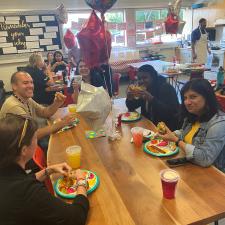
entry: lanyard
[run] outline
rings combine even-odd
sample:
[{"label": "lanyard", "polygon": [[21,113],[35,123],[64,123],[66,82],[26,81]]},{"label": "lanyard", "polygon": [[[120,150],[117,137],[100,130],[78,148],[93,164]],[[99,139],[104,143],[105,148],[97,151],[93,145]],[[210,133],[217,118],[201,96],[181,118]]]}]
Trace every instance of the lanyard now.
[{"label": "lanyard", "polygon": [[32,118],[32,114],[28,103],[26,103],[20,98],[15,94],[13,92],[13,96],[20,102],[24,105],[26,105],[28,109],[29,113],[29,114]]}]

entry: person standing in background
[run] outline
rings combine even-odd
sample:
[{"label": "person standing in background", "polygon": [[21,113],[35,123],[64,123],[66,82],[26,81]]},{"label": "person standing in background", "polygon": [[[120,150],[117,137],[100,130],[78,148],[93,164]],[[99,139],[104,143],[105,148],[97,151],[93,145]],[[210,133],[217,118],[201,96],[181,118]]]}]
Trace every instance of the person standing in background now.
[{"label": "person standing in background", "polygon": [[192,60],[197,63],[201,64],[205,64],[207,61],[207,53],[210,54],[211,54],[208,43],[208,34],[206,30],[207,22],[207,20],[203,18],[199,20],[199,27],[194,30],[191,34],[192,52]]}]

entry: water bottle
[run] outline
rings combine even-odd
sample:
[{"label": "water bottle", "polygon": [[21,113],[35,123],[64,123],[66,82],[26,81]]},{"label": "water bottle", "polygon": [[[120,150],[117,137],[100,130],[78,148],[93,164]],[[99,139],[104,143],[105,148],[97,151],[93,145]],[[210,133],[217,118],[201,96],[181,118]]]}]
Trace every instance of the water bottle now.
[{"label": "water bottle", "polygon": [[218,88],[219,90],[220,86],[221,88],[224,83],[224,71],[223,67],[220,67],[217,74],[217,90]]}]

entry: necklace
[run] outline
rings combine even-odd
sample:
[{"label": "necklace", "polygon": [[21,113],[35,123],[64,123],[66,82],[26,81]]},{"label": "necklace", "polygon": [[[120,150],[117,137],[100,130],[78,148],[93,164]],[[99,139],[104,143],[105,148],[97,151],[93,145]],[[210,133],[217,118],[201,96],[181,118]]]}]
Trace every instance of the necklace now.
[{"label": "necklace", "polygon": [[32,118],[32,114],[28,103],[26,103],[20,98],[15,94],[13,93],[12,95],[19,101],[24,105],[26,105],[28,109],[29,114]]}]

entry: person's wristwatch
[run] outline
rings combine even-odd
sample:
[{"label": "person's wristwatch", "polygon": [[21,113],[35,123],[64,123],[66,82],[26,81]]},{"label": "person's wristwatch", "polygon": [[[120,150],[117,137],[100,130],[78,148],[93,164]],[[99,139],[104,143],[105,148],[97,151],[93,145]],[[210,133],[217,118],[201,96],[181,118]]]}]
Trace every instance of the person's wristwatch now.
[{"label": "person's wristwatch", "polygon": [[178,148],[179,145],[179,142],[183,140],[181,138],[177,138],[179,139],[175,142],[175,144]]},{"label": "person's wristwatch", "polygon": [[87,191],[88,187],[88,183],[86,179],[78,179],[76,183],[75,188],[76,189],[80,186],[82,186],[86,188]]}]

